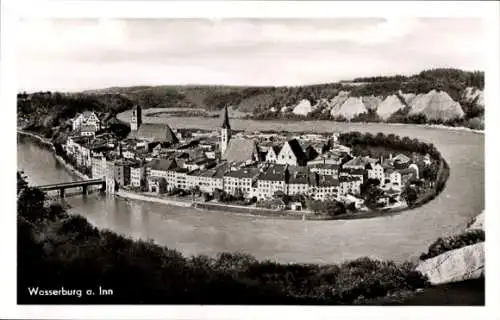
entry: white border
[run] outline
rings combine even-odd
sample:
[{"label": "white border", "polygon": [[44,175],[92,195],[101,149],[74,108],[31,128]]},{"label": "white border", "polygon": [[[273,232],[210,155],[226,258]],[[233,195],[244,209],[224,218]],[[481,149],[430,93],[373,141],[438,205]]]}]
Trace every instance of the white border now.
[{"label": "white border", "polygon": [[[417,319],[438,318],[469,319],[476,318],[487,319],[499,314],[496,304],[499,300],[498,272],[500,268],[498,260],[498,243],[499,209],[495,196],[499,193],[494,189],[498,184],[498,150],[497,146],[499,113],[499,39],[498,3],[494,2],[371,2],[248,2],[221,2],[195,1],[181,2],[83,1],[2,1],[1,34],[1,83],[2,126],[2,149],[10,151],[7,157],[2,157],[2,170],[1,197],[5,200],[7,210],[2,210],[0,221],[2,240],[0,244],[2,258],[0,277],[0,310],[2,318],[64,318],[85,317],[91,319],[113,318],[128,319],[146,318],[193,319],[276,318],[334,318],[354,317],[376,319]],[[15,291],[16,278],[15,271],[15,212],[14,171],[16,166],[14,153],[15,137],[15,103],[16,83],[15,58],[15,19],[21,15],[25,17],[55,17],[78,18],[103,17],[116,18],[206,17],[211,18],[234,17],[339,17],[343,16],[362,17],[414,16],[427,17],[487,17],[487,36],[485,40],[487,57],[489,64],[486,74],[486,133],[487,167],[486,171],[487,249],[487,304],[486,308],[430,307],[425,308],[413,307],[240,307],[212,306],[201,307],[159,306],[90,306],[17,306]]]}]

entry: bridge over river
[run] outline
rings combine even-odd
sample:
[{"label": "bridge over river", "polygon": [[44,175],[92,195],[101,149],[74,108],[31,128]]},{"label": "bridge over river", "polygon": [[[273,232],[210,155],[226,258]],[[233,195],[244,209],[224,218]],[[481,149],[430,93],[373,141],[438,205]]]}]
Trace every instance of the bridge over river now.
[{"label": "bridge over river", "polygon": [[106,181],[103,179],[93,179],[91,180],[87,180],[77,181],[62,183],[58,183],[43,185],[38,186],[38,188],[45,192],[54,191],[58,191],[61,198],[64,198],[66,189],[79,189],[77,193],[82,194],[86,194],[90,191],[90,187],[95,186],[100,186],[100,190],[103,194],[106,190]]}]

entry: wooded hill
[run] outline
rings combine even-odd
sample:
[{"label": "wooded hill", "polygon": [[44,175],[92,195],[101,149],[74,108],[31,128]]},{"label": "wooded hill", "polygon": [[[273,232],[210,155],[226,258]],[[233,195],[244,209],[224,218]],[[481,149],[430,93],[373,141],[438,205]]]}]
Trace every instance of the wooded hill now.
[{"label": "wooded hill", "polygon": [[[410,123],[441,123],[449,125],[460,125],[481,128],[484,120],[484,72],[476,71],[472,72],[455,69],[433,69],[423,71],[415,75],[376,76],[332,83],[301,86],[263,87],[211,86],[200,85],[180,86],[151,86],[117,87],[87,91],[78,94],[38,93],[27,95],[23,93],[18,95],[18,111],[23,114],[40,113],[56,110],[56,115],[47,121],[57,121],[71,116],[83,109],[96,110],[109,117],[138,103],[143,109],[154,108],[202,108],[208,110],[219,110],[228,105],[240,111],[249,113],[253,119],[319,119],[343,121],[380,121]],[[383,104],[383,113],[377,113],[377,107]],[[301,108],[294,110],[300,103]],[[416,106],[412,105],[414,98]]]}]

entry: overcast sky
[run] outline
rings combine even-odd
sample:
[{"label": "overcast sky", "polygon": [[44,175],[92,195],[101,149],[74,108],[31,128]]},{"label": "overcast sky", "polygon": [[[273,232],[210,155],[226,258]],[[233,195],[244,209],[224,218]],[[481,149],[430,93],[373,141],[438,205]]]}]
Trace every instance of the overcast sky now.
[{"label": "overcast sky", "polygon": [[418,73],[423,69],[435,67],[453,67],[471,70],[485,70],[482,46],[482,20],[469,18],[415,19],[359,19],[334,18],[330,19],[242,19],[226,20],[186,19],[69,20],[53,19],[23,20],[18,31],[18,79],[20,90],[66,90],[70,91],[114,86],[168,84],[287,85],[330,82],[364,76]]}]

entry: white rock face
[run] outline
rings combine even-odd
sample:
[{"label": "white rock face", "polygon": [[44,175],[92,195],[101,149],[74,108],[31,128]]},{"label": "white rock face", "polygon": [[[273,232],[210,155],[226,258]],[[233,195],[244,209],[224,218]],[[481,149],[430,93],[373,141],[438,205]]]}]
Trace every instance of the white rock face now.
[{"label": "white rock face", "polygon": [[379,97],[377,97],[372,95],[370,96],[362,97],[362,101],[365,106],[366,109],[369,110],[377,110],[378,106],[382,103],[382,99]]},{"label": "white rock face", "polygon": [[477,229],[485,231],[485,216],[484,211],[477,216],[476,216],[473,222],[467,229],[468,230],[473,230]]},{"label": "white rock face", "polygon": [[385,120],[391,116],[394,113],[399,110],[404,108],[405,106],[401,101],[396,95],[390,95],[379,105],[377,109],[377,113],[381,118]]},{"label": "white rock face", "polygon": [[459,103],[454,101],[447,93],[443,91],[437,92],[435,89],[425,94],[420,94],[415,97],[410,105],[411,109],[409,114],[415,114],[422,113],[429,119],[437,119],[446,120],[458,118],[463,118],[464,113]]},{"label": "white rock face", "polygon": [[362,101],[361,97],[349,97],[340,107],[336,109],[332,109],[331,115],[334,117],[341,116],[345,117],[348,120],[350,120],[357,115],[363,113],[365,113],[367,110],[364,105]]},{"label": "white rock face", "polygon": [[433,258],[420,262],[416,269],[418,271],[427,276],[431,284],[434,285],[456,282],[484,277],[485,267],[485,256],[484,241],[473,245],[446,252]]},{"label": "white rock face", "polygon": [[403,93],[400,89],[399,94],[405,101],[407,105],[411,105],[412,102],[416,96],[416,94],[412,93]]},{"label": "white rock face", "polygon": [[484,107],[484,92],[481,90],[477,88],[473,87],[467,87],[464,92],[463,96],[467,101],[472,102],[477,98],[476,104],[480,107]]},{"label": "white rock face", "polygon": [[323,109],[329,111],[333,116],[334,111],[333,110],[340,108],[341,105],[348,99],[350,92],[346,91],[340,91],[333,99],[332,98],[328,104],[327,108]]},{"label": "white rock face", "polygon": [[297,115],[302,115],[304,116],[313,111],[310,101],[306,99],[302,99],[293,110],[293,113]]}]

